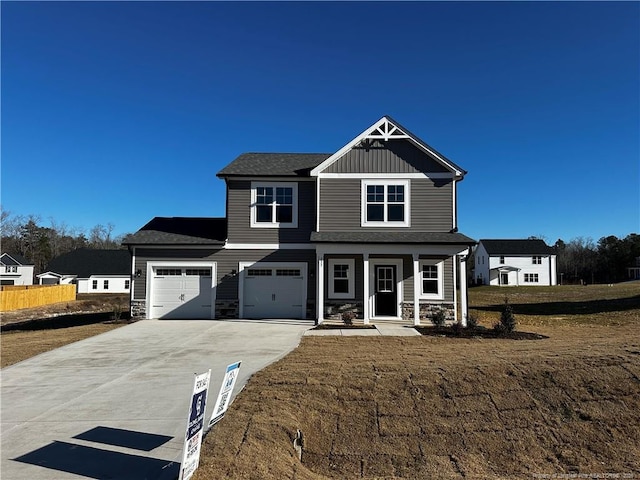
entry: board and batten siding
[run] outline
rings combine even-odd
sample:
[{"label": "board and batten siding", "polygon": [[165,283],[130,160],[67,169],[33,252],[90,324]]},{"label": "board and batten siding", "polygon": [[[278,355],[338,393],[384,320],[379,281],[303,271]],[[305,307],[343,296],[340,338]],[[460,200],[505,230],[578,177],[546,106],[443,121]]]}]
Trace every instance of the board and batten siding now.
[{"label": "board and batten siding", "polygon": [[316,258],[315,250],[233,250],[211,249],[154,249],[136,248],[136,256],[135,269],[142,271],[142,276],[134,279],[134,300],[144,300],[146,295],[146,283],[147,261],[159,262],[166,260],[174,263],[184,261],[186,265],[191,261],[207,261],[216,262],[216,300],[238,300],[238,280],[239,262],[304,262],[308,263],[307,284],[307,294],[308,300],[315,300],[315,279],[310,273],[314,271]]},{"label": "board and batten siding", "polygon": [[[361,227],[361,220],[362,199],[361,194],[361,179],[355,178],[320,178],[320,231],[356,231],[361,229],[365,231],[386,231],[395,230],[394,227]],[[398,230],[408,231],[435,232],[449,231],[453,224],[453,179],[410,179],[410,227],[397,227]]]},{"label": "board and batten siding", "polygon": [[407,140],[393,140],[385,141],[377,140],[368,145],[354,147],[334,163],[325,169],[323,173],[419,173],[423,172],[436,173],[445,173],[449,171],[442,164]]},{"label": "board and batten siding", "polygon": [[[298,195],[298,228],[251,228],[251,181],[228,179],[227,184],[228,243],[263,243],[267,244],[288,243],[305,243],[309,242],[311,232],[315,230],[316,216],[316,200],[315,181],[290,182],[297,183]],[[270,181],[266,178],[265,183]]]}]

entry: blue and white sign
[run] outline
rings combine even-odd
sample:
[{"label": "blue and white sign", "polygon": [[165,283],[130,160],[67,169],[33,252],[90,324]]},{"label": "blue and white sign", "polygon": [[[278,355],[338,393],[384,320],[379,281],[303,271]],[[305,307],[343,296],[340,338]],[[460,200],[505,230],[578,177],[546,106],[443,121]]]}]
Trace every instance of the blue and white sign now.
[{"label": "blue and white sign", "polygon": [[207,393],[210,380],[211,370],[203,374],[196,375],[188,420],[184,447],[183,448],[183,457],[181,465],[181,471],[180,480],[189,480],[199,465],[200,450],[203,436]]},{"label": "blue and white sign", "polygon": [[228,366],[221,387],[213,412],[211,419],[209,423],[209,427],[213,426],[217,422],[222,419],[230,403],[232,392],[238,377],[241,361]]}]

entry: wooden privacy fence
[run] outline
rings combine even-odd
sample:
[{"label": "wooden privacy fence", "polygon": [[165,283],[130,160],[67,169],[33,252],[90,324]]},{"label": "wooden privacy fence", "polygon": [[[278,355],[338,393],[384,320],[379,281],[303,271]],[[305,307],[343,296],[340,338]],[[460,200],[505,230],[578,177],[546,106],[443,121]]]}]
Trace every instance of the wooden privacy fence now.
[{"label": "wooden privacy fence", "polygon": [[75,301],[76,297],[76,285],[31,285],[27,286],[3,286],[0,292],[0,312],[15,310],[25,308],[29,308],[61,302],[70,301]]}]

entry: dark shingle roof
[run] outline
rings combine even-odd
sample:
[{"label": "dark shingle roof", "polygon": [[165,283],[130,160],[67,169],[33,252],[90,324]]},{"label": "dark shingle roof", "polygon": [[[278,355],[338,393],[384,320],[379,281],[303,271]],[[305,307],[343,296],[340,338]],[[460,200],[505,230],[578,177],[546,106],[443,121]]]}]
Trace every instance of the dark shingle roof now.
[{"label": "dark shingle roof", "polygon": [[369,232],[312,232],[310,241],[320,243],[367,243],[428,244],[449,244],[474,245],[476,241],[460,233],[436,232]]},{"label": "dark shingle roof", "polygon": [[543,255],[553,254],[554,250],[550,247],[541,239],[481,239],[480,241],[489,255],[532,255],[536,254]]},{"label": "dark shingle roof", "polygon": [[0,257],[1,258],[0,262],[4,265],[34,265],[33,263],[27,260],[23,256],[14,253],[4,252]]},{"label": "dark shingle roof", "polygon": [[126,250],[109,250],[89,249],[83,248],[59,256],[51,260],[46,269],[48,271],[60,274],[69,275],[76,275],[80,278],[87,278],[93,275],[126,275],[130,273],[131,269],[131,254]]},{"label": "dark shingle roof", "polygon": [[129,245],[143,245],[147,244],[154,245],[220,245],[225,243],[227,235],[227,218],[176,217],[155,217],[137,232],[126,239],[122,244]]},{"label": "dark shingle roof", "polygon": [[331,154],[323,153],[244,153],[239,156],[216,175],[220,177],[235,176],[309,176],[309,172],[318,165],[331,156]]}]

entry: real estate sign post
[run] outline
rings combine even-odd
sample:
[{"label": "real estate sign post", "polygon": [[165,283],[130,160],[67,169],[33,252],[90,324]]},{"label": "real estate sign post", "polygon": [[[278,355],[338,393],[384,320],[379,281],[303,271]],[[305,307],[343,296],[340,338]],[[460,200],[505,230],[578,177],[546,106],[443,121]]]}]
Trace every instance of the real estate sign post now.
[{"label": "real estate sign post", "polygon": [[199,465],[199,457],[204,428],[204,419],[206,407],[206,398],[210,380],[211,370],[207,372],[196,376],[195,378],[190,410],[188,420],[185,441],[183,448],[183,457],[181,465],[181,469],[180,480],[189,480]]},{"label": "real estate sign post", "polygon": [[226,372],[220,390],[209,425],[209,428],[222,419],[230,403],[231,395],[237,379],[241,362],[237,362],[228,366],[227,367]]}]

